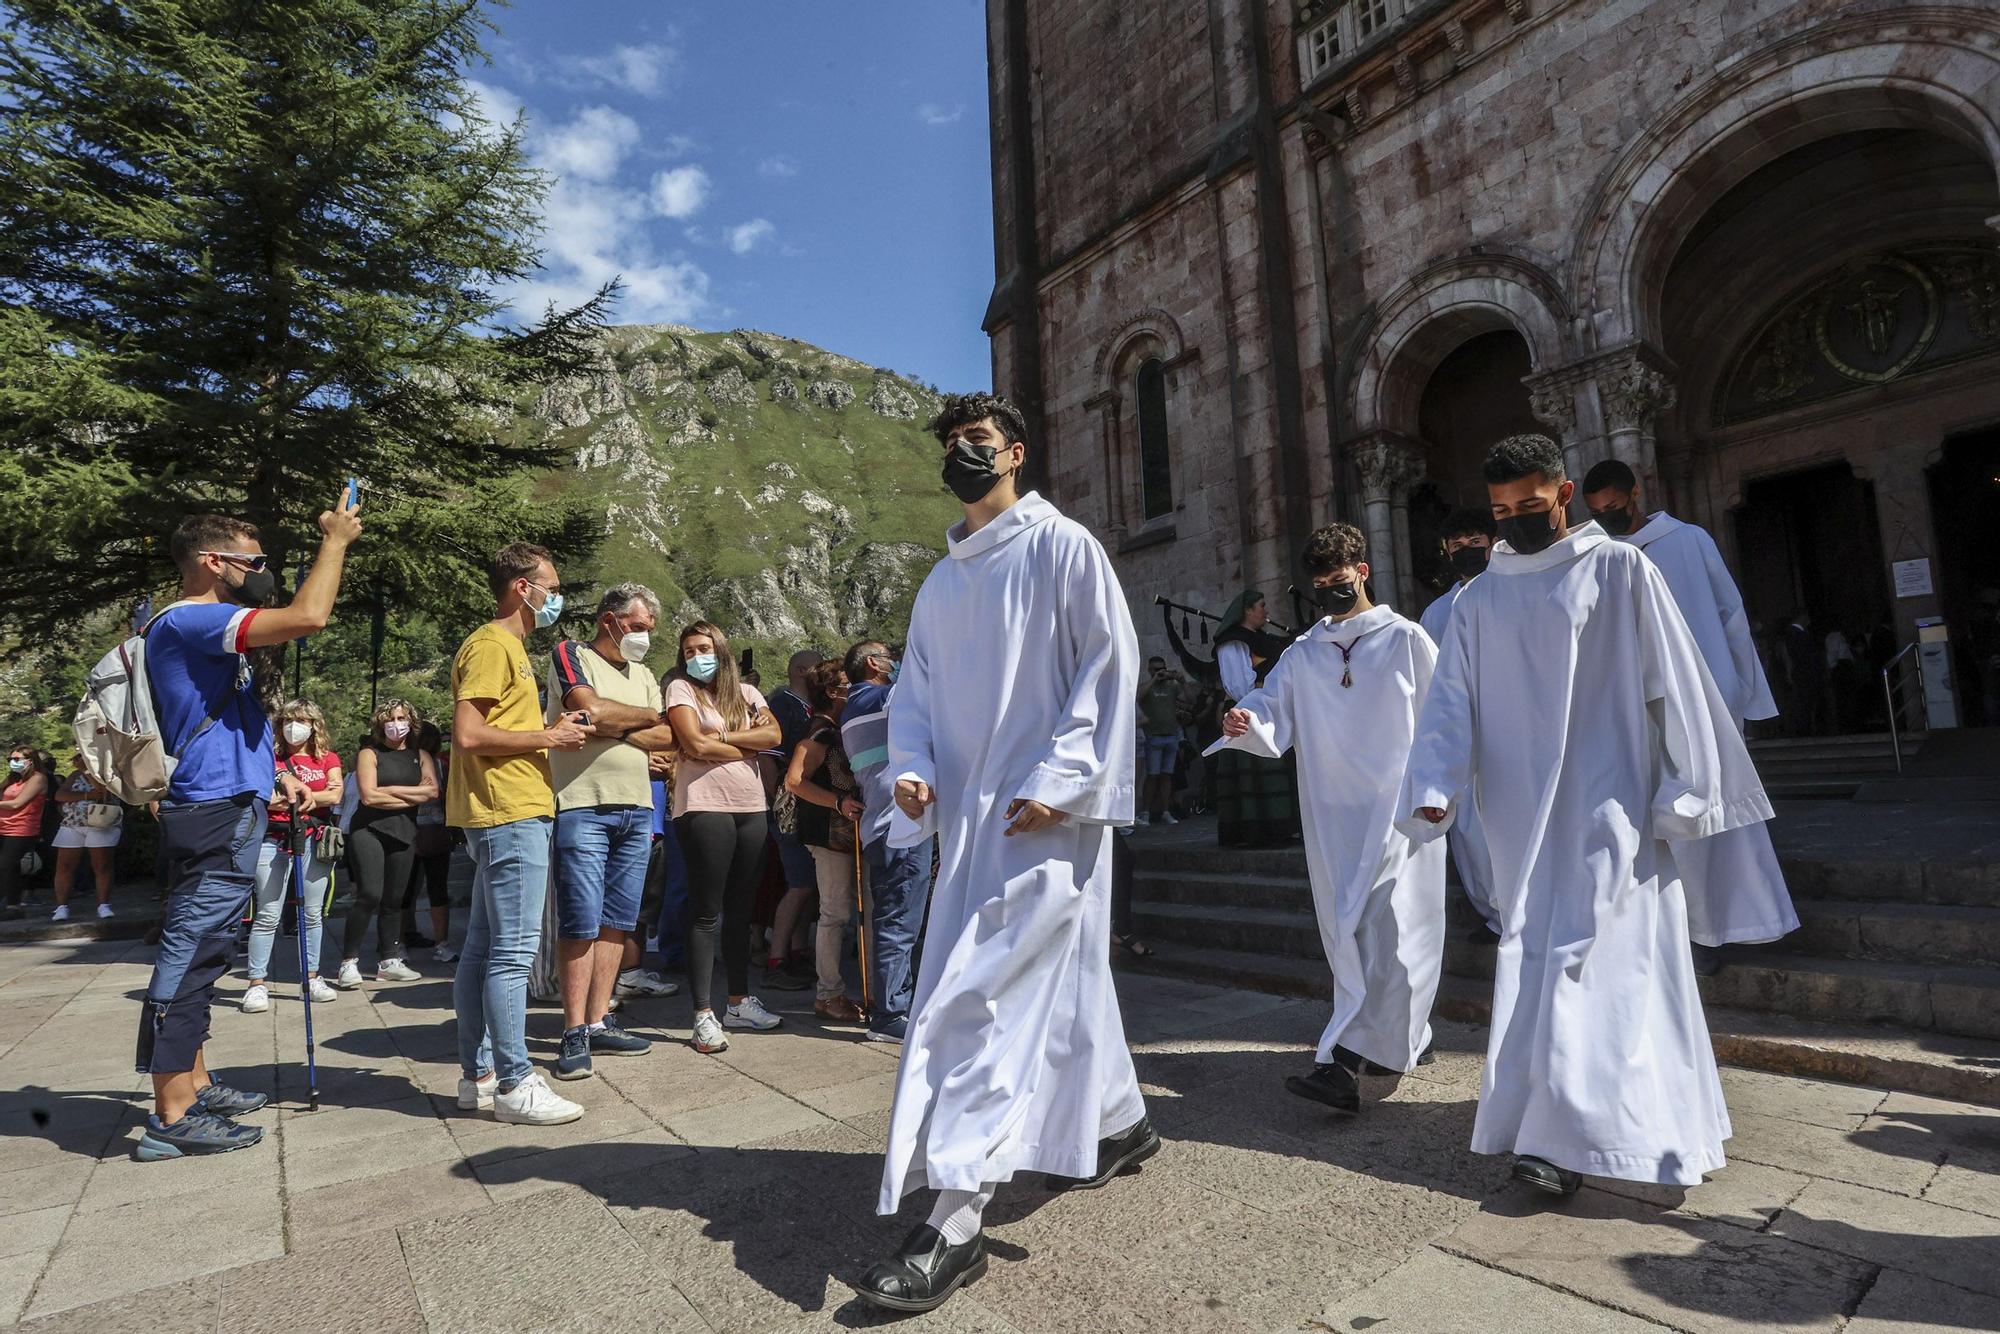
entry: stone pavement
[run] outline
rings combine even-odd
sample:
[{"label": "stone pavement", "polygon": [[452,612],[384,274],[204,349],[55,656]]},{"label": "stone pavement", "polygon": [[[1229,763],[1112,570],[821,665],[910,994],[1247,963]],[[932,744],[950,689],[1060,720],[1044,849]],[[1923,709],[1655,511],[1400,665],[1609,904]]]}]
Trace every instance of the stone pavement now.
[{"label": "stone pavement", "polygon": [[[637,1003],[627,1016],[638,1030],[671,1039],[644,1058],[600,1062],[600,1078],[561,1087],[591,1109],[578,1124],[516,1129],[457,1112],[446,982],[386,987],[316,1008],[322,1110],[303,1113],[300,1005],[287,993],[262,1017],[217,1010],[211,1061],[231,1083],[278,1089],[287,1105],[257,1118],[272,1131],[264,1146],[215,1159],[139,1165],[128,1156],[143,1103],[129,1057],[149,952],[133,941],[47,941],[0,946],[0,1317],[39,1330],[561,1330],[776,1331],[882,1324],[846,1286],[905,1232],[921,1203],[891,1221],[872,1216],[895,1054],[797,1014],[778,1034],[739,1034],[724,1057],[700,1057],[684,1045],[685,998]],[[1123,979],[1127,1026],[1167,1149],[1141,1172],[1098,1192],[1052,1198],[1027,1181],[1005,1190],[988,1215],[994,1262],[988,1276],[915,1328],[955,1331],[1177,1330],[1452,1331],[1956,1331],[2000,1329],[2000,1112],[1843,1085],[1725,1071],[1735,1128],[1730,1167],[1690,1192],[1599,1181],[1568,1203],[1527,1196],[1507,1183],[1505,1163],[1467,1153],[1484,1034],[1446,1024],[1436,1065],[1401,1081],[1370,1081],[1378,1103],[1345,1124],[1282,1092],[1325,1018],[1319,1004],[1151,977]],[[553,1057],[557,1014],[531,1011],[537,1060]]]}]

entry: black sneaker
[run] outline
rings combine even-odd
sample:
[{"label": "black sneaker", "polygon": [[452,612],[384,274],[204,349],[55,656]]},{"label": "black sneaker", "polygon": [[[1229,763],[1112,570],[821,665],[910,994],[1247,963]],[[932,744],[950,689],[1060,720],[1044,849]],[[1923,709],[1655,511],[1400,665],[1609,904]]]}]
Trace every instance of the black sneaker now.
[{"label": "black sneaker", "polygon": [[269,1098],[264,1094],[237,1090],[213,1082],[196,1091],[196,1103],[201,1109],[219,1117],[232,1120],[259,1110],[268,1104]]},{"label": "black sneaker", "polygon": [[1720,972],[1726,961],[1722,951],[1718,948],[1691,942],[1691,950],[1694,972],[1699,976],[1713,976]]},{"label": "black sneaker", "polygon": [[1575,1194],[1581,1185],[1581,1174],[1559,1167],[1540,1158],[1524,1155],[1517,1157],[1513,1167],[1513,1176],[1515,1180],[1547,1193],[1565,1197]]},{"label": "black sneaker", "polygon": [[961,1287],[983,1276],[988,1266],[982,1233],[959,1245],[951,1245],[938,1230],[925,1223],[911,1232],[890,1260],[872,1266],[855,1289],[864,1300],[880,1308],[898,1312],[917,1313],[936,1309]]},{"label": "black sneaker", "polygon": [[[1336,1045],[1333,1054],[1333,1061],[1354,1073],[1378,1077],[1392,1077],[1405,1073],[1376,1063],[1347,1048]],[[1434,1043],[1426,1046],[1416,1059],[1416,1066],[1427,1066],[1435,1063]]]},{"label": "black sneaker", "polygon": [[264,1133],[261,1128],[239,1125],[197,1107],[191,1107],[181,1119],[169,1125],[161,1122],[157,1114],[148,1114],[145,1131],[135,1150],[135,1157],[140,1161],[149,1162],[181,1157],[215,1154],[253,1146],[260,1142]]},{"label": "black sneaker", "polygon": [[651,1050],[651,1042],[623,1029],[614,1018],[607,1015],[601,1028],[588,1033],[589,1052],[625,1056],[643,1055]]},{"label": "black sneaker", "polygon": [[1284,1084],[1287,1090],[1299,1096],[1321,1103],[1342,1116],[1353,1116],[1360,1111],[1360,1093],[1356,1075],[1346,1067],[1337,1063],[1316,1063],[1311,1074],[1303,1076],[1288,1076]]},{"label": "black sneaker", "polygon": [[810,989],[815,985],[814,979],[794,970],[788,965],[781,965],[774,967],[767,965],[762,976],[765,989],[777,991],[802,991]]},{"label": "black sneaker", "polygon": [[556,1077],[563,1080],[578,1080],[589,1078],[593,1074],[591,1056],[592,1045],[590,1035],[583,1025],[563,1031],[560,1054],[554,1070]]},{"label": "black sneaker", "polygon": [[1148,1119],[1142,1116],[1139,1122],[1122,1134],[1101,1139],[1098,1150],[1098,1171],[1093,1177],[1073,1178],[1050,1175],[1045,1177],[1046,1189],[1058,1192],[1102,1187],[1128,1168],[1135,1167],[1158,1152],[1161,1146],[1160,1138]]}]

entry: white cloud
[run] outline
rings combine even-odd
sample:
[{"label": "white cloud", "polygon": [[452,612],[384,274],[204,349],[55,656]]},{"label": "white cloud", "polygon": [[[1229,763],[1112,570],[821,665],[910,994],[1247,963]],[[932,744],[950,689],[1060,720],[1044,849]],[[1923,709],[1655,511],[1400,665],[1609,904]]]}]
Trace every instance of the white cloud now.
[{"label": "white cloud", "polygon": [[679,53],[672,47],[657,42],[639,45],[620,44],[607,54],[592,56],[559,56],[556,65],[564,80],[571,84],[597,88],[613,88],[644,97],[660,97],[668,92],[679,65]]},{"label": "white cloud", "polygon": [[480,137],[496,136],[510,128],[523,112],[523,103],[519,97],[506,88],[467,78],[465,85],[472,98],[474,114],[485,123]]},{"label": "white cloud", "polygon": [[626,154],[638,144],[642,133],[634,119],[604,105],[580,109],[570,121],[533,135],[530,148],[539,165],[561,177],[605,182],[613,177]]},{"label": "white cloud", "polygon": [[664,158],[678,158],[688,156],[700,146],[695,138],[687,134],[675,133],[649,142],[648,146],[651,151]]},{"label": "white cloud", "polygon": [[776,227],[766,219],[758,218],[727,229],[726,236],[728,246],[736,255],[747,255],[776,236]]},{"label": "white cloud", "polygon": [[956,122],[963,117],[965,109],[962,104],[955,104],[948,109],[936,103],[927,102],[917,107],[917,116],[925,125],[940,126]]},{"label": "white cloud", "polygon": [[709,175],[699,166],[687,165],[660,172],[653,177],[651,187],[653,207],[660,216],[671,219],[686,219],[698,212],[707,201],[711,185]]},{"label": "white cloud", "polygon": [[759,164],[757,170],[761,177],[774,180],[789,179],[796,176],[800,170],[797,163],[791,159],[782,155],[764,159]]}]

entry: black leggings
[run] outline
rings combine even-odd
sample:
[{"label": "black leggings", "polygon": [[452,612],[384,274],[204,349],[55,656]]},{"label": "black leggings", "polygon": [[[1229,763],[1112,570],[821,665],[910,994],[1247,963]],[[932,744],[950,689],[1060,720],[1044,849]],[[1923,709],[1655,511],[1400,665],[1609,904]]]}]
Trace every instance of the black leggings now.
[{"label": "black leggings", "polygon": [[748,994],[749,930],[751,911],[764,868],[768,815],[760,811],[747,813],[689,812],[675,819],[676,833],[687,871],[689,914],[686,948],[690,993],[695,1011],[712,1009],[711,996],[718,930],[729,995]]},{"label": "black leggings", "polygon": [[343,941],[343,958],[357,960],[371,919],[376,920],[378,961],[403,957],[402,924],[403,907],[415,860],[413,844],[370,827],[354,829],[349,840],[350,858],[355,871],[354,900],[347,917]]},{"label": "black leggings", "polygon": [[20,870],[20,862],[27,852],[39,843],[37,835],[0,835],[0,903],[11,908],[20,904],[29,880]]}]

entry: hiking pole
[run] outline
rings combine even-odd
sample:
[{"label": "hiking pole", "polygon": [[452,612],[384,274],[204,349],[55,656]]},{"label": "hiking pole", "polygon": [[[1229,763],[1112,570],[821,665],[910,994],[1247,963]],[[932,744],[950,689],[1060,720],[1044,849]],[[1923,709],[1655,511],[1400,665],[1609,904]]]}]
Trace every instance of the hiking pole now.
[{"label": "hiking pole", "polygon": [[297,919],[302,998],[304,1009],[304,1021],[308,1083],[308,1111],[318,1111],[318,1094],[316,1080],[316,1063],[312,1017],[312,999],[308,960],[308,927],[306,915],[304,857],[301,841],[302,812],[294,808],[291,814],[289,834],[289,850],[291,854]]},{"label": "hiking pole", "polygon": [[867,939],[868,922],[864,889],[864,867],[861,834],[857,821],[854,833],[855,874],[854,878],[857,916],[857,942],[859,953],[862,996],[864,1013],[872,1009]]}]

